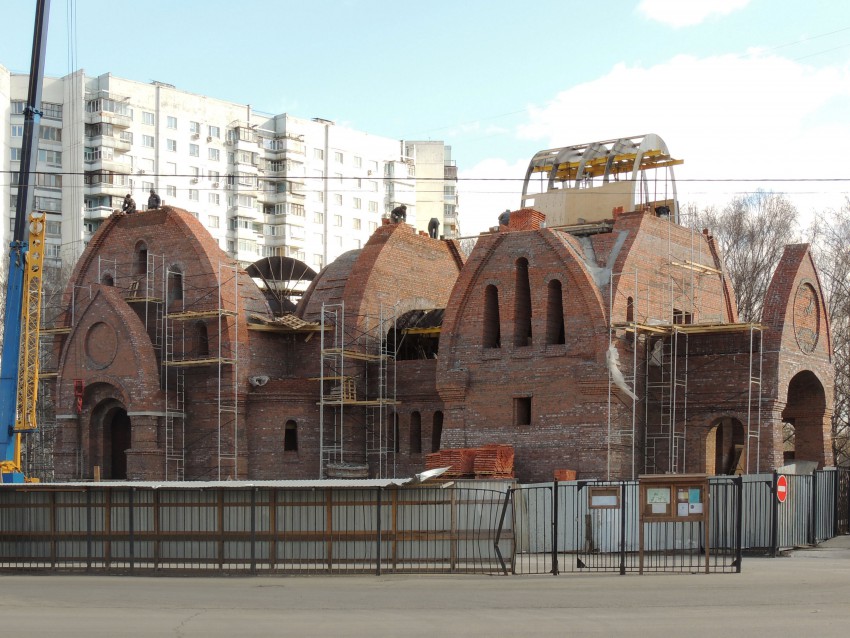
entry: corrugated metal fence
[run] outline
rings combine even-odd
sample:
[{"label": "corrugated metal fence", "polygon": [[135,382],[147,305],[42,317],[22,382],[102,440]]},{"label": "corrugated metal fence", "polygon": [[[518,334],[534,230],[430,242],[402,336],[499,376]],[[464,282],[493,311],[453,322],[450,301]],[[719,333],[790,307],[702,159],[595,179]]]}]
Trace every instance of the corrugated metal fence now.
[{"label": "corrugated metal fence", "polygon": [[[693,571],[738,572],[745,552],[775,555],[785,548],[814,544],[848,531],[848,470],[825,469],[810,475],[787,475],[787,498],[783,504],[776,499],[777,474],[710,478],[707,546],[704,522],[644,523],[644,565],[638,563],[640,530],[638,482],[572,482],[529,485],[457,483],[448,487],[279,487],[218,484],[202,486],[135,486],[131,484],[22,485],[0,487],[0,570],[250,573],[396,573],[415,572],[515,574],[576,572]],[[607,488],[612,495],[611,507],[590,508],[588,488]]]}]

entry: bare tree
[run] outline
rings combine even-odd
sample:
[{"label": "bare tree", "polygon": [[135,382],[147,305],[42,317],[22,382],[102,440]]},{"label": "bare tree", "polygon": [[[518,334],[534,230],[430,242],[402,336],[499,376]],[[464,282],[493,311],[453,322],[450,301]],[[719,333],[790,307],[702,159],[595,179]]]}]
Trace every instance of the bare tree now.
[{"label": "bare tree", "polygon": [[825,290],[831,322],[831,330],[835,370],[835,392],[832,421],[833,446],[836,464],[847,464],[850,460],[850,254],[846,248],[850,243],[850,199],[846,199],[840,210],[832,210],[816,217],[810,230],[811,239],[823,286]]},{"label": "bare tree", "polygon": [[739,316],[742,321],[760,321],[765,295],[775,268],[782,254],[785,245],[799,240],[798,211],[789,200],[780,194],[758,191],[751,194],[735,198],[721,210],[711,207],[699,211],[692,205],[687,208],[690,215],[689,224],[696,228],[707,228],[715,238],[719,246],[736,295]]}]

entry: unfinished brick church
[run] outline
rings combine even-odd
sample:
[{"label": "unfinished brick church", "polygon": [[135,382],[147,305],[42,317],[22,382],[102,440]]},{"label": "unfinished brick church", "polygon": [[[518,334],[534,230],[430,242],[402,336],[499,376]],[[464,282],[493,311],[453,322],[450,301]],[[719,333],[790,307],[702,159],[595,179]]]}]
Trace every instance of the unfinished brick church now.
[{"label": "unfinished brick church", "polygon": [[[520,481],[548,481],[565,469],[581,479],[631,478],[643,473],[696,472],[714,474],[769,471],[793,458],[830,466],[833,377],[830,325],[820,281],[808,245],[788,245],[773,277],[758,324],[738,321],[735,296],[710,229],[693,230],[680,223],[672,167],[677,164],[658,135],[648,135],[543,151],[531,159],[519,209],[493,218],[494,228],[470,240],[442,240],[385,220],[362,249],[350,251],[317,273],[291,258],[269,258],[243,268],[226,255],[192,214],[170,207],[111,217],[102,224],[77,265],[47,333],[53,336],[52,358],[43,371],[55,377],[56,432],[54,455],[55,479],[199,480],[352,478],[406,476],[424,470],[429,453],[499,444],[513,449],[514,475]],[[785,439],[789,427],[794,433],[793,449]]]}]

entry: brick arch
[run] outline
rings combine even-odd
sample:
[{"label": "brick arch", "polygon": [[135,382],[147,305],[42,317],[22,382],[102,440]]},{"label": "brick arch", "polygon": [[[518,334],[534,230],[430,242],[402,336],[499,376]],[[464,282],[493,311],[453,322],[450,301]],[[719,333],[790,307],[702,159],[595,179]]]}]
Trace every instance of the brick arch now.
[{"label": "brick arch", "polygon": [[820,467],[832,459],[826,451],[830,443],[825,436],[825,429],[829,419],[824,385],[814,372],[805,369],[792,377],[787,388],[787,397],[781,420],[793,424],[795,441],[794,460],[816,461]]}]

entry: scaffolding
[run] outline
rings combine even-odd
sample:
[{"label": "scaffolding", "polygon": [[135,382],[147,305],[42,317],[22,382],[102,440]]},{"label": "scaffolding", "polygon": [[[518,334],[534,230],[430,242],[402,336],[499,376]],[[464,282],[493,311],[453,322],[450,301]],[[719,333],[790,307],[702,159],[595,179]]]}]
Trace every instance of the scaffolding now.
[{"label": "scaffolding", "polygon": [[321,316],[319,427],[320,451],[320,478],[337,477],[365,477],[370,474],[379,478],[395,477],[395,456],[399,442],[396,393],[396,307],[381,305],[378,316],[360,315],[347,317],[343,303],[323,304]]},{"label": "scaffolding", "polygon": [[[714,259],[703,251],[704,242],[693,229],[687,229],[668,221],[667,250],[663,276],[642,277],[639,271],[611,273],[609,281],[609,344],[628,354],[620,368],[625,386],[633,395],[626,400],[623,393],[614,392],[609,374],[608,413],[608,476],[611,476],[612,457],[615,448],[631,450],[631,478],[637,478],[639,458],[644,473],[683,473],[689,471],[686,449],[689,406],[694,390],[689,384],[691,360],[691,341],[696,335],[747,333],[749,345],[746,358],[748,385],[746,393],[746,452],[745,471],[750,471],[750,459],[754,458],[757,472],[760,452],[762,351],[762,326],[755,323],[730,323],[725,321],[724,275],[721,270],[704,264]],[[683,246],[673,241],[673,233],[690,231],[690,246]],[[625,322],[613,320],[625,307]]]},{"label": "scaffolding", "polygon": [[[239,477],[238,358],[238,311],[239,305],[238,284],[239,264],[220,262],[218,267],[216,287],[194,285],[180,269],[165,268],[163,283],[166,294],[167,309],[163,318],[163,387],[165,395],[165,424],[166,480],[181,480],[185,478],[186,453],[189,443],[186,438],[186,370],[191,368],[216,366],[216,446],[217,462],[215,470],[217,480],[234,479]],[[214,320],[217,331],[214,350],[210,348],[209,320]],[[195,276],[208,283],[209,274]]]}]

